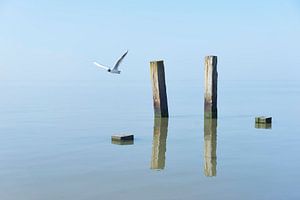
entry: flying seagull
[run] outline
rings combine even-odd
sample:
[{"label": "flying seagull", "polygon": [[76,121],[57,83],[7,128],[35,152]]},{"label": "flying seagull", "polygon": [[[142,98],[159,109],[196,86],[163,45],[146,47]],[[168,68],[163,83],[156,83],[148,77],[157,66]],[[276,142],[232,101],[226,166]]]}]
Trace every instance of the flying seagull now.
[{"label": "flying seagull", "polygon": [[100,64],[96,62],[94,62],[95,65],[102,68],[106,69],[107,71],[111,73],[120,74],[120,72],[121,72],[118,68],[122,61],[124,59],[128,52],[128,49],[118,60],[114,66],[113,68],[110,68],[106,66]]}]

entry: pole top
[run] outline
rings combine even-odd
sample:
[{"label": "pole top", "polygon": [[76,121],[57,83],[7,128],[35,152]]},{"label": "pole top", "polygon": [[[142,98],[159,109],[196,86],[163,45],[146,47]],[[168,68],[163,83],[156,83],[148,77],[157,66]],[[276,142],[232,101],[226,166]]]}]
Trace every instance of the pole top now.
[{"label": "pole top", "polygon": [[156,63],[165,62],[162,60],[159,60],[155,61],[150,61],[150,63]]},{"label": "pole top", "polygon": [[207,55],[209,56],[204,56],[207,57],[218,57],[215,55]]}]

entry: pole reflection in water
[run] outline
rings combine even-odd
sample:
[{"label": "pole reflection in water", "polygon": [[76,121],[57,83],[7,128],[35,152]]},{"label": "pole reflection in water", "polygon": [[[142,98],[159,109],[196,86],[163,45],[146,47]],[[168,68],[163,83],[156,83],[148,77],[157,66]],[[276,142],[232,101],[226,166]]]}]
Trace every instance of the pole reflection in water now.
[{"label": "pole reflection in water", "polygon": [[204,121],[204,172],[205,176],[210,176],[208,177],[216,176],[217,154],[216,156],[217,142],[217,119],[207,118],[205,118]]},{"label": "pole reflection in water", "polygon": [[152,152],[151,169],[162,170],[165,168],[165,162],[166,144],[168,128],[168,118],[163,118],[157,117],[155,118],[154,119],[153,139],[152,150]]}]

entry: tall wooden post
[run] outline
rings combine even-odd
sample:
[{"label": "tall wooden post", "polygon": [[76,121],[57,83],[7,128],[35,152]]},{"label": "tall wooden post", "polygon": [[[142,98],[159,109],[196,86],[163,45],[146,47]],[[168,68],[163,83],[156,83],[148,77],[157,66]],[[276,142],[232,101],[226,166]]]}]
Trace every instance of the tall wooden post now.
[{"label": "tall wooden post", "polygon": [[154,118],[153,140],[152,149],[151,169],[154,169],[161,170],[165,168],[165,162],[166,144],[167,140],[168,124],[168,118],[163,118],[157,117],[159,118]]},{"label": "tall wooden post", "polygon": [[217,81],[218,77],[217,68],[217,56],[206,56],[205,59],[205,78],[204,76],[205,83],[204,102],[204,107],[205,117],[208,118],[217,118]]},{"label": "tall wooden post", "polygon": [[152,85],[153,96],[153,100],[155,117],[168,117],[168,110],[167,97],[165,80],[165,76],[164,65],[163,61],[154,61],[150,62],[150,69]]}]

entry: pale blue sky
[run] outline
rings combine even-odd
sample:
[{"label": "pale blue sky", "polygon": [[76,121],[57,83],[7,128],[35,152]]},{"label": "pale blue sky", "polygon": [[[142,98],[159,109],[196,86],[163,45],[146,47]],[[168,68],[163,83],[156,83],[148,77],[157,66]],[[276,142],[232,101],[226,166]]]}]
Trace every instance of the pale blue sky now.
[{"label": "pale blue sky", "polygon": [[203,56],[213,54],[219,57],[219,77],[224,80],[299,80],[300,64],[300,4],[297,0],[249,1],[161,1],[155,0],[144,2],[136,0],[124,1],[119,0],[107,1],[44,1],[0,0],[0,80],[23,81],[46,80],[111,80],[111,75],[98,70],[91,62],[96,60],[104,64],[113,64],[118,57],[128,48],[129,53],[122,66],[121,78],[125,80],[142,80],[149,79],[149,61],[159,59],[165,59],[168,80],[184,80],[202,78],[203,74]]}]

